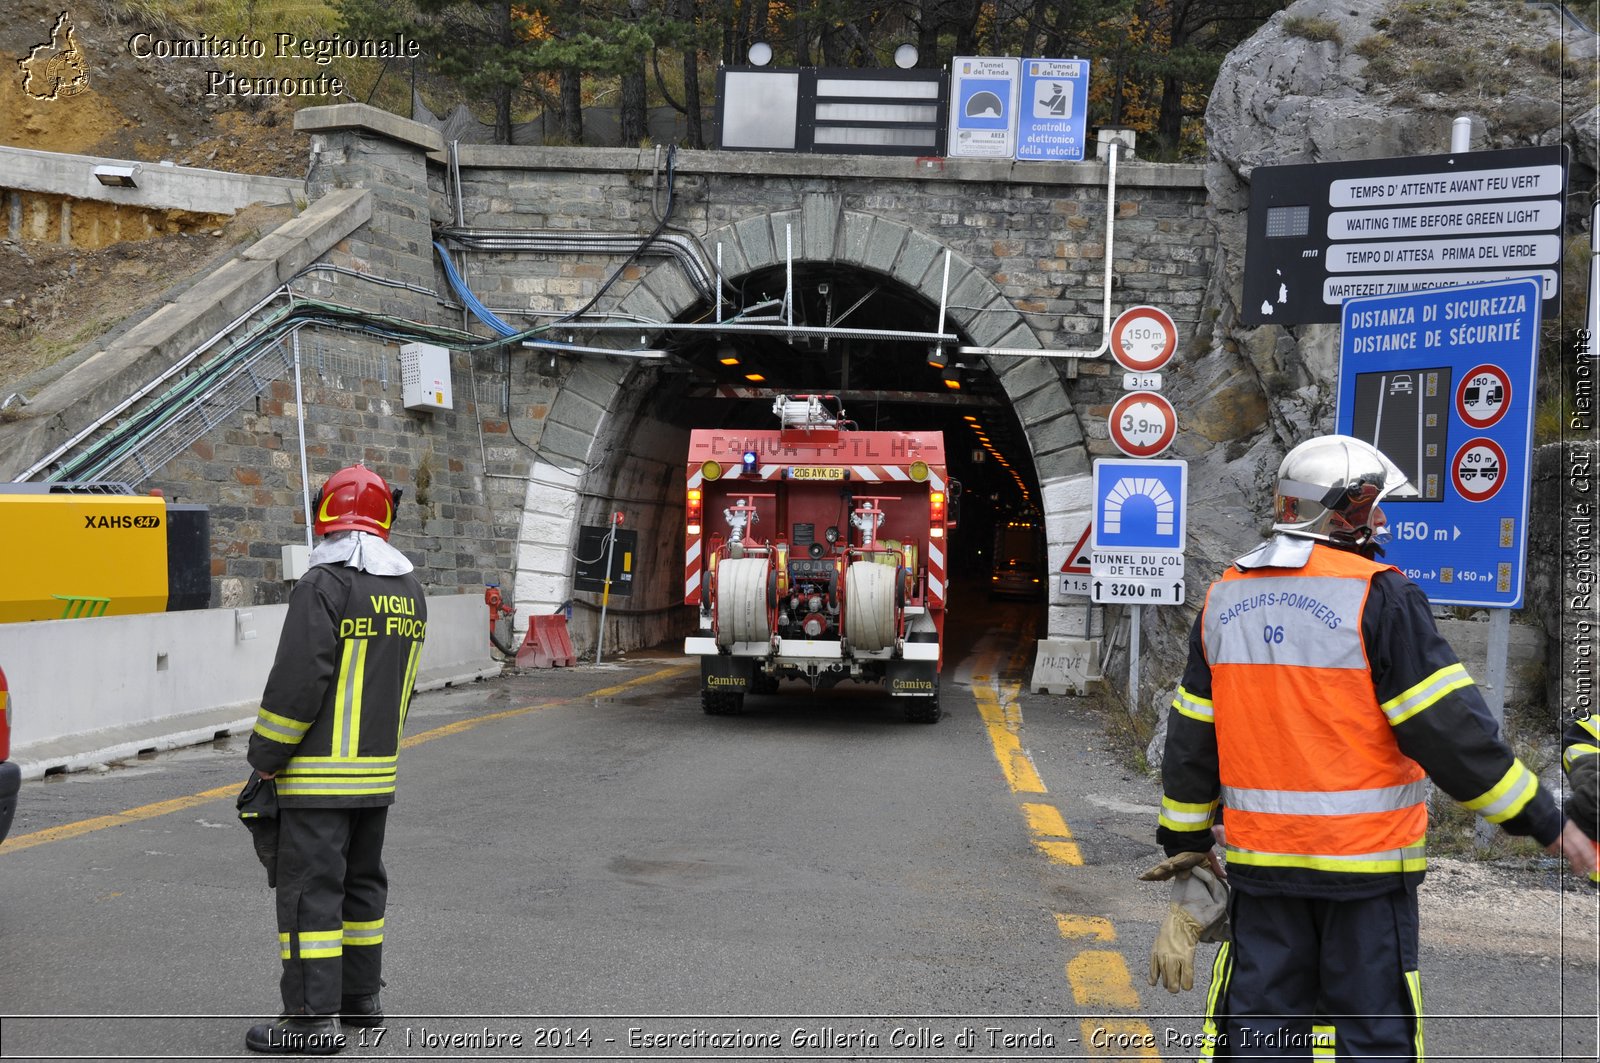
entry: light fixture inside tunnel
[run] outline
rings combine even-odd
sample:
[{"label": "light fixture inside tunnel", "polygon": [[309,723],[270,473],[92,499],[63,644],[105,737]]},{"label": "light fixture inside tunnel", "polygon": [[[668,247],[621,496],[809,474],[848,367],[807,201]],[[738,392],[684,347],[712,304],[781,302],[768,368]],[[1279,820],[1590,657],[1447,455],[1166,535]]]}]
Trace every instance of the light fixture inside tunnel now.
[{"label": "light fixture inside tunnel", "polygon": [[948,366],[948,356],[942,345],[935,345],[928,350],[927,361],[929,366],[943,370]]},{"label": "light fixture inside tunnel", "polygon": [[763,383],[766,379],[764,374],[753,372],[744,375],[746,380],[755,383]]},{"label": "light fixture inside tunnel", "polygon": [[946,367],[943,371],[943,382],[946,388],[952,390],[960,390],[962,386],[961,373],[961,369],[959,365]]},{"label": "light fixture inside tunnel", "polygon": [[725,366],[732,366],[740,364],[740,360],[737,350],[730,344],[724,344],[718,348],[717,355],[719,363]]}]

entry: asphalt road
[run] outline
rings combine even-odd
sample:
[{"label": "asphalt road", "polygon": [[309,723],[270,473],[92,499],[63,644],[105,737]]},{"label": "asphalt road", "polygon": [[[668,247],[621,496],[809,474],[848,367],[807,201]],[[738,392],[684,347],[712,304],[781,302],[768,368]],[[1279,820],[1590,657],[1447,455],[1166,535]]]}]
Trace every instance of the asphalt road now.
[{"label": "asphalt road", "polygon": [[[694,666],[668,649],[593,666],[524,673],[419,696],[413,703],[386,854],[392,882],[385,951],[389,1029],[380,1040],[353,1030],[344,1058],[835,1059],[1192,1058],[1211,946],[1203,946],[1198,989],[1178,996],[1145,985],[1146,956],[1166,907],[1165,888],[1136,880],[1160,856],[1152,842],[1159,788],[1114,751],[1099,701],[1025,693],[1032,648],[1030,610],[979,603],[950,632],[943,722],[914,726],[871,687],[817,697],[798,684],[749,702],[746,716],[712,717],[700,712]],[[12,838],[0,850],[0,1058],[244,1059],[243,1028],[276,1012],[277,959],[271,897],[231,802],[245,775],[242,737],[26,784]],[[1526,875],[1508,881],[1515,904],[1487,903],[1483,916],[1429,923],[1429,911],[1483,885],[1479,878],[1424,901],[1424,971],[1429,1059],[1595,1059],[1596,993],[1593,899],[1561,897]]]}]

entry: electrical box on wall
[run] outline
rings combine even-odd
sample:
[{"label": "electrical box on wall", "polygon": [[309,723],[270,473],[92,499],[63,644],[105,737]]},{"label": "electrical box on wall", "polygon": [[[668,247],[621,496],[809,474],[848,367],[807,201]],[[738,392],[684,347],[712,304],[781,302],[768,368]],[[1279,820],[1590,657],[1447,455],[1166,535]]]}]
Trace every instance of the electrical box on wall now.
[{"label": "electrical box on wall", "polygon": [[446,348],[420,343],[409,343],[400,347],[401,377],[403,404],[408,409],[453,410],[450,353]]}]

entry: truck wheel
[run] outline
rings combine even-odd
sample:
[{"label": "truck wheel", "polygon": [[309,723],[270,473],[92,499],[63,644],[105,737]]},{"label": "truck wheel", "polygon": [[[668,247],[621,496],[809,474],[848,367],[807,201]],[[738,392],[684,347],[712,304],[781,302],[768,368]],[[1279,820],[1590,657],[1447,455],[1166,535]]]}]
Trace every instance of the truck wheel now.
[{"label": "truck wheel", "polygon": [[937,689],[931,698],[908,698],[905,716],[907,722],[921,724],[933,724],[938,722],[942,715],[942,710],[939,693]]},{"label": "truck wheel", "polygon": [[896,634],[894,627],[894,594],[897,581],[895,568],[871,562],[860,561],[850,564],[846,573],[846,601],[845,634],[853,648],[866,652],[874,652],[893,644]]},{"label": "truck wheel", "polygon": [[718,565],[716,598],[718,643],[725,647],[737,642],[766,642],[769,637],[769,613],[767,605],[767,583],[768,563],[766,558],[725,559]]},{"label": "truck wheel", "polygon": [[702,707],[705,714],[718,715],[737,715],[743,711],[744,694],[719,691],[702,691]]}]

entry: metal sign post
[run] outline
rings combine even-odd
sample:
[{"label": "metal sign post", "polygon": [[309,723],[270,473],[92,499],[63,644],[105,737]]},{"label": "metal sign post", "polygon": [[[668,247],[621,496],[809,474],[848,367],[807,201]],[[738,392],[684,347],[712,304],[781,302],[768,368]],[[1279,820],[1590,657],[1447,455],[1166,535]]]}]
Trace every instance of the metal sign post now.
[{"label": "metal sign post", "polygon": [[600,665],[602,658],[605,623],[612,580],[612,570],[617,534],[617,530],[623,522],[623,512],[617,511],[613,517],[613,525],[607,536],[607,548],[603,595],[596,646],[595,663]]}]

